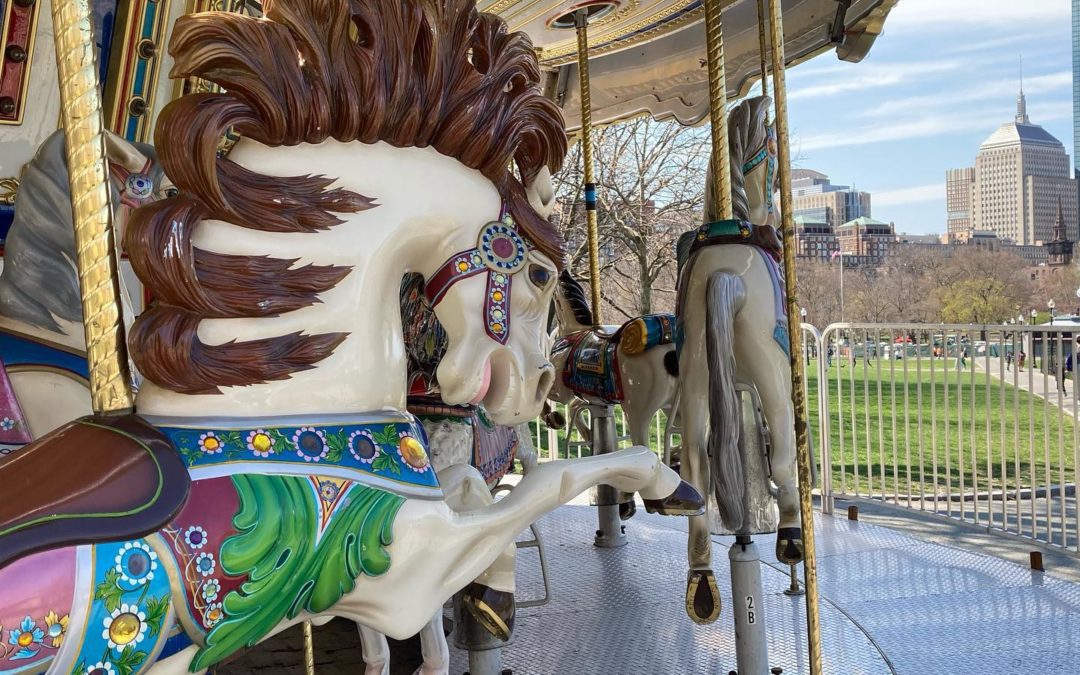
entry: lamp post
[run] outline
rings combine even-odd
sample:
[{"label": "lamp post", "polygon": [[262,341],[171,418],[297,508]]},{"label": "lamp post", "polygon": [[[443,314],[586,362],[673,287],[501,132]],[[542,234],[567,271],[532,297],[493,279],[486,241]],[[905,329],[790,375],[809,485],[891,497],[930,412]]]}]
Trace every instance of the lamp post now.
[{"label": "lamp post", "polygon": [[1035,325],[1037,317],[1037,310],[1033,307],[1030,312],[1030,317],[1032,326],[1033,325]]},{"label": "lamp post", "polygon": [[840,272],[839,276],[840,286],[841,323],[845,322],[845,313],[844,309],[845,305],[844,300],[844,256],[853,255],[851,252],[838,251],[833,252],[832,257],[840,257]]},{"label": "lamp post", "polygon": [[1050,312],[1050,325],[1052,325],[1055,317],[1055,312],[1056,304],[1052,297],[1047,303],[1047,306]]}]

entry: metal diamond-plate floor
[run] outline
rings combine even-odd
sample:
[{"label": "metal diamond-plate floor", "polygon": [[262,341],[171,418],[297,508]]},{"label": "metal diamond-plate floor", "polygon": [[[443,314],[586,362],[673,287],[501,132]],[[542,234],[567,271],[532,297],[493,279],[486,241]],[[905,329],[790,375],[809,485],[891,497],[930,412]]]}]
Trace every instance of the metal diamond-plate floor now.
[{"label": "metal diamond-plate floor", "polygon": [[[819,515],[817,526],[824,672],[837,675],[955,673],[1035,674],[1080,671],[1080,586],[992,557],[929,543],[891,529]],[[582,498],[539,521],[551,571],[552,599],[548,605],[519,611],[515,640],[503,650],[503,664],[517,675],[726,675],[735,668],[734,631],[730,609],[727,549],[734,538],[714,537],[714,567],[726,601],[720,620],[711,626],[696,626],[685,617],[682,604],[685,575],[685,520],[645,514],[642,508],[628,526],[629,546],[609,551],[591,546],[596,512]],[[771,665],[782,667],[785,674],[807,673],[804,599],[781,594],[788,585],[787,570],[772,561],[773,536],[758,538],[764,559],[763,579]],[[522,549],[518,557],[519,599],[534,598],[542,592],[536,550]],[[467,653],[452,648],[452,674],[468,670]]]}]

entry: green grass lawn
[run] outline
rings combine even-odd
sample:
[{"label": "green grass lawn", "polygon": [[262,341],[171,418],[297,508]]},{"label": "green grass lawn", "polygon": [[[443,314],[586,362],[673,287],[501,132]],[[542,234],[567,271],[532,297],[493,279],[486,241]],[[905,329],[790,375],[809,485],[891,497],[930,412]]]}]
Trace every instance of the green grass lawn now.
[{"label": "green grass lawn", "polygon": [[[834,491],[852,494],[909,494],[944,493],[947,484],[954,490],[1015,489],[1018,474],[1023,487],[1075,481],[1076,453],[1073,419],[1056,407],[1056,400],[1047,401],[1011,386],[1012,374],[1007,372],[1005,382],[969,368],[957,373],[954,359],[933,359],[933,374],[930,359],[915,361],[870,361],[869,365],[862,361],[853,366],[834,363],[828,374],[830,448]],[[820,454],[817,363],[812,361],[808,377],[810,429]],[[1019,375],[1026,382],[1027,370]]]},{"label": "green grass lawn", "polygon": [[[907,496],[910,487],[911,495],[945,493],[947,484],[952,491],[1015,489],[1019,475],[1021,488],[1076,481],[1077,452],[1074,420],[1050,402],[1011,386],[1012,374],[1008,372],[1005,383],[980,371],[955,371],[955,359],[932,361],[927,357],[916,362],[899,360],[859,361],[854,368],[834,362],[828,374],[830,446],[834,493]],[[808,415],[815,450],[820,459],[819,415],[817,362],[812,360],[807,376],[809,398]],[[560,459],[578,455],[561,430],[555,435]],[[650,427],[651,447],[659,453],[663,447],[655,422]],[[549,439],[546,426],[541,426],[542,458],[549,458]],[[535,445],[537,421],[530,423]],[[1021,371],[1021,380],[1027,382],[1028,371]],[[661,412],[660,434],[666,420]],[[1036,371],[1032,377],[1042,379],[1042,373]],[[590,454],[586,445],[581,454]]]}]

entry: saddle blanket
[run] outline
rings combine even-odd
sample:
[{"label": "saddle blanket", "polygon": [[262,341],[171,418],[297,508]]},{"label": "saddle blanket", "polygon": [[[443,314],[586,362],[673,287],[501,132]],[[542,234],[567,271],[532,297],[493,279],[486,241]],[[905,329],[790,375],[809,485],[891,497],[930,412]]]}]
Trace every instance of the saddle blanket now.
[{"label": "saddle blanket", "polygon": [[552,350],[553,355],[564,351],[568,351],[564,364],[562,375],[564,385],[579,396],[595,398],[610,403],[620,403],[625,400],[618,365],[617,344],[610,335],[587,330],[560,337],[556,342]]}]

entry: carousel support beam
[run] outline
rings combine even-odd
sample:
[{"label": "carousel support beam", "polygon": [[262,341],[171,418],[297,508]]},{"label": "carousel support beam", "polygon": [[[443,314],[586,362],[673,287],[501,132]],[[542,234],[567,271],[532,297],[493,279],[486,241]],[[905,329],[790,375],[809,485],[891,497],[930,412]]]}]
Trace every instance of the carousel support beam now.
[{"label": "carousel support beam", "polygon": [[575,15],[581,108],[581,138],[588,240],[593,319],[596,326],[602,325],[601,312],[601,295],[599,271],[599,257],[596,191],[593,159],[591,97],[588,56],[588,10],[583,8],[576,11]]},{"label": "carousel support beam", "polygon": [[[624,496],[612,486],[600,484],[596,487],[598,526],[593,545],[602,548],[618,548],[626,545],[628,541],[620,516],[619,508]],[[593,455],[613,453],[617,450],[617,439],[613,405],[589,405]]]},{"label": "carousel support beam", "polygon": [[768,0],[768,21],[771,32],[770,36],[778,152],[778,177],[780,186],[783,246],[789,332],[789,353],[792,375],[792,399],[795,415],[796,450],[804,549],[804,585],[806,594],[807,633],[810,673],[816,675],[822,672],[822,663],[813,506],[811,493],[813,469],[810,456],[807,417],[804,394],[806,383],[801,347],[802,338],[799,305],[796,290],[795,242],[790,175],[790,154],[785,75],[785,48],[781,0]]},{"label": "carousel support beam", "polygon": [[710,119],[712,146],[712,173],[716,198],[716,219],[721,220],[730,220],[733,214],[732,207],[730,165],[726,119],[727,98],[726,93],[726,78],[723,46],[721,10],[721,0],[706,0],[705,7],[707,53],[710,105]]},{"label": "carousel support beam", "polygon": [[134,408],[123,333],[115,250],[111,220],[112,215],[103,130],[102,104],[99,91],[88,0],[53,0],[52,9],[61,103],[61,122],[64,128],[80,285],[93,409],[98,413],[124,413]]}]

